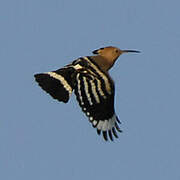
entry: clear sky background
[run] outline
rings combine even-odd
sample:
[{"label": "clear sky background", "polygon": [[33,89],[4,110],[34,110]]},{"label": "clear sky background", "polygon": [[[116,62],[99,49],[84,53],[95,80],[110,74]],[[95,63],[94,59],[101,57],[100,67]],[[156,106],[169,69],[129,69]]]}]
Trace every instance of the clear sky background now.
[{"label": "clear sky background", "polygon": [[[101,180],[117,179],[130,180],[180,180],[180,174],[180,54],[180,0],[152,0],[148,1],[142,0],[75,0],[0,0],[0,119],[0,180],[70,180],[74,179]],[[103,138],[98,136],[85,116],[81,111],[73,95],[68,104],[59,103],[42,91],[34,81],[33,74],[57,69],[81,56],[89,55],[96,48],[113,45],[123,49],[134,49],[141,50],[142,54],[129,54],[121,56],[111,71],[112,76],[116,83],[116,96],[115,109],[122,122],[121,128],[123,132],[115,142],[104,142]]]}]

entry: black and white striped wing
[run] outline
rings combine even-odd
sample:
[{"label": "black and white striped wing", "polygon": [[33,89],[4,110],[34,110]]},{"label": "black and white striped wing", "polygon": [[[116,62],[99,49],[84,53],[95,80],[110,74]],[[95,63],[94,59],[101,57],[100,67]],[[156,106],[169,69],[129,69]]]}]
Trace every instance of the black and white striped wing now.
[{"label": "black and white striped wing", "polygon": [[88,69],[87,73],[78,73],[76,77],[75,93],[80,106],[85,114],[88,116],[90,122],[92,123],[93,127],[97,128],[97,132],[99,135],[102,131],[103,136],[105,140],[108,140],[108,135],[111,140],[113,140],[113,134],[117,139],[118,137],[116,131],[116,130],[120,132],[122,132],[121,131],[117,123],[121,123],[120,122],[117,117],[114,110],[114,86],[113,82],[108,75],[105,74],[96,67],[94,67],[94,64],[90,64],[93,65]]},{"label": "black and white striped wing", "polygon": [[75,71],[74,70],[72,67],[64,67],[66,68],[62,68],[55,71],[43,73],[36,74],[34,75],[35,79],[38,83],[41,88],[49,94],[55,99],[56,99],[65,103],[67,103],[72,93],[74,86]]}]

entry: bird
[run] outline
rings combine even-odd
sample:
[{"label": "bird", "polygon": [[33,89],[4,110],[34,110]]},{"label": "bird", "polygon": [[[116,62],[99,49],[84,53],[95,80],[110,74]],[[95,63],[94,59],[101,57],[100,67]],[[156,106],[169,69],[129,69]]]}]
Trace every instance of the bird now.
[{"label": "bird", "polygon": [[102,134],[105,141],[111,140],[112,142],[116,138],[118,138],[118,134],[117,132],[121,133],[122,131],[119,127],[121,123],[118,117],[115,112],[114,104],[115,88],[115,84],[113,80],[109,74],[109,71],[113,66],[119,56],[125,53],[140,53],[140,51],[134,50],[122,50],[116,47],[112,46],[108,46],[94,50],[92,56],[88,56],[80,57],[75,60],[71,63],[66,65],[58,70],[34,74],[35,80],[43,90],[55,99],[61,102],[67,103],[70,98],[72,93],[74,92],[79,105],[88,118],[93,127],[96,128],[98,136]]}]

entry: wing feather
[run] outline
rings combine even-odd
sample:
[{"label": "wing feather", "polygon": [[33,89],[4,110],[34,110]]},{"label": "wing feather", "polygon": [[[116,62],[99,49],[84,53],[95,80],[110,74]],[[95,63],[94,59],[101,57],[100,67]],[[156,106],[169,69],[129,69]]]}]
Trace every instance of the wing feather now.
[{"label": "wing feather", "polygon": [[118,137],[115,128],[120,132],[122,132],[117,124],[119,121],[115,113],[114,108],[114,84],[112,80],[109,75],[100,70],[98,66],[91,61],[92,60],[85,56],[83,60],[87,61],[89,65],[88,67],[86,66],[85,70],[78,73],[77,74],[76,78],[75,93],[80,106],[84,112],[89,118],[89,120],[92,124],[93,127],[97,128],[97,133],[99,134],[103,131],[103,136],[106,141],[108,140],[108,135],[110,138],[110,140],[113,140],[113,134],[116,138]]}]

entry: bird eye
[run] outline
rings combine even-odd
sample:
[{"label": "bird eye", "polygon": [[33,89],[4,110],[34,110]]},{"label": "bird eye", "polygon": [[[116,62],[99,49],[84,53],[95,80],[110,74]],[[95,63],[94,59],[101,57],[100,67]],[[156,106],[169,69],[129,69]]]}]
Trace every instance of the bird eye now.
[{"label": "bird eye", "polygon": [[115,51],[117,54],[119,52],[117,48]]}]

